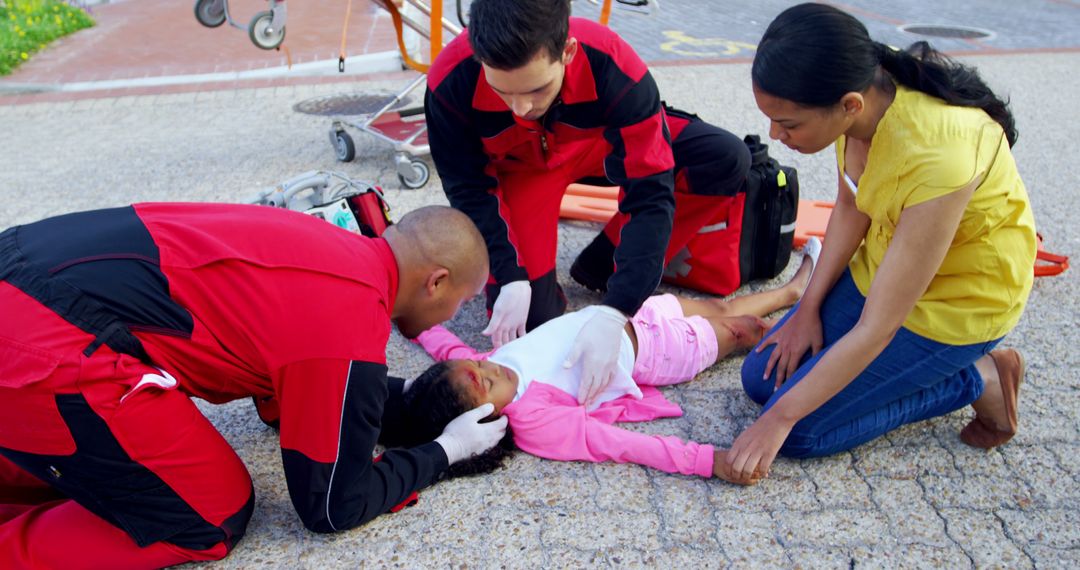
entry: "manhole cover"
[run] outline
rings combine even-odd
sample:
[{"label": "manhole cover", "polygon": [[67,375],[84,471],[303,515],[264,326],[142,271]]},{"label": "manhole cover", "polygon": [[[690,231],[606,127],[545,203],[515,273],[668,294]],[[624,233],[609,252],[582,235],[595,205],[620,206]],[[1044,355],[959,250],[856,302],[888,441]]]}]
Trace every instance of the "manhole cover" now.
[{"label": "manhole cover", "polygon": [[[384,94],[340,94],[335,95],[319,97],[302,101],[294,105],[294,111],[306,114],[328,116],[351,115],[366,115],[375,113],[393,99],[394,95]],[[409,106],[412,102],[411,97],[405,96],[393,109],[398,110]]]},{"label": "manhole cover", "polygon": [[959,26],[950,26],[927,24],[909,24],[898,27],[901,31],[913,34],[942,38],[957,39],[984,39],[993,37],[994,33],[990,31],[978,28]]}]

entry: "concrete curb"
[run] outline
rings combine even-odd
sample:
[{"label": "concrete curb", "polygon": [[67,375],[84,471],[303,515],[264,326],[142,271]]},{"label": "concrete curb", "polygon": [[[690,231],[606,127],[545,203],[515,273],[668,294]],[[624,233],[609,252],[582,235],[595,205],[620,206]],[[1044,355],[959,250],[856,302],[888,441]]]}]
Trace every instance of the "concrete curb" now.
[{"label": "concrete curb", "polygon": [[286,77],[309,77],[346,75],[353,76],[366,75],[375,73],[400,71],[404,69],[399,52],[395,50],[353,56],[346,60],[345,72],[339,73],[337,60],[323,60],[287,66],[281,66],[241,71],[183,75],[62,83],[10,83],[0,82],[0,95],[57,92],[82,92],[129,88],[152,87],[281,78]]}]

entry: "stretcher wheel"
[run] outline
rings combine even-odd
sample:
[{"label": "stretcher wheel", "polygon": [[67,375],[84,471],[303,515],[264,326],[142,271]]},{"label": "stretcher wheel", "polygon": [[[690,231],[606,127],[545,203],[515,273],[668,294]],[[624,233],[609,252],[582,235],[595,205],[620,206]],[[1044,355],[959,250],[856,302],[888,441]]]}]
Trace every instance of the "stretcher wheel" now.
[{"label": "stretcher wheel", "polygon": [[426,163],[422,160],[417,159],[413,159],[409,164],[412,170],[411,175],[405,176],[399,170],[398,175],[399,180],[404,187],[411,189],[417,189],[423,187],[428,181],[430,177],[430,170]]},{"label": "stretcher wheel", "polygon": [[219,27],[226,22],[225,0],[196,0],[194,7],[195,16],[199,23],[206,27],[213,28]]},{"label": "stretcher wheel", "polygon": [[351,162],[355,157],[355,146],[352,138],[346,131],[334,131],[332,141],[335,148],[336,157],[339,161],[346,162]]},{"label": "stretcher wheel", "polygon": [[251,41],[258,47],[267,50],[271,50],[277,48],[283,42],[285,35],[285,25],[276,30],[271,30],[271,25],[273,18],[273,13],[270,11],[264,11],[256,14],[251,21],[248,30]]}]

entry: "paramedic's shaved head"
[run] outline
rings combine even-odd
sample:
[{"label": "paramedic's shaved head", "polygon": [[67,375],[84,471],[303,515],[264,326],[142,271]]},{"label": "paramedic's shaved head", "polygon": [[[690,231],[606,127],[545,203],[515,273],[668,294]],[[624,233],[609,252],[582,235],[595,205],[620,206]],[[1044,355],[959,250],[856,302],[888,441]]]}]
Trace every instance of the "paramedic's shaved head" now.
[{"label": "paramedic's shaved head", "polygon": [[446,206],[427,206],[409,212],[398,222],[387,229],[384,236],[394,253],[399,269],[399,285],[393,315],[400,331],[407,337],[411,338],[430,327],[453,317],[462,302],[478,294],[486,281],[489,269],[486,245],[482,236],[471,220],[462,212]]}]

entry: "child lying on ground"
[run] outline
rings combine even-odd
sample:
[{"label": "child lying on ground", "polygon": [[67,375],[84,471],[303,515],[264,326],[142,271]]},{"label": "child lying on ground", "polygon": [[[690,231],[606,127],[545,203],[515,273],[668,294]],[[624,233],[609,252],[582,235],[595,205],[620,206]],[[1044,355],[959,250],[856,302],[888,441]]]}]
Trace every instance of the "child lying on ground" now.
[{"label": "child lying on ground", "polygon": [[[568,369],[562,366],[574,338],[595,309],[588,308],[561,316],[490,353],[478,353],[446,329],[438,326],[420,335],[417,340],[438,362],[418,377],[403,395],[410,415],[418,438],[437,435],[450,420],[484,403],[493,403],[496,415],[506,415],[515,446],[533,455],[556,460],[610,461],[637,463],[677,474],[716,476],[737,483],[754,483],[758,480],[737,480],[725,472],[724,450],[672,437],[644,435],[610,425],[622,421],[642,421],[682,415],[682,410],[654,387],[685,382],[735,350],[747,350],[756,345],[770,325],[761,317],[796,303],[808,283],[813,264],[812,255],[807,255],[794,278],[780,289],[727,300],[697,300],[665,295],[650,297],[625,327],[615,380],[587,407],[577,402],[581,365]],[[490,471],[499,466],[507,451],[498,451],[457,467],[456,475]],[[818,249],[816,242],[807,251]]]}]

